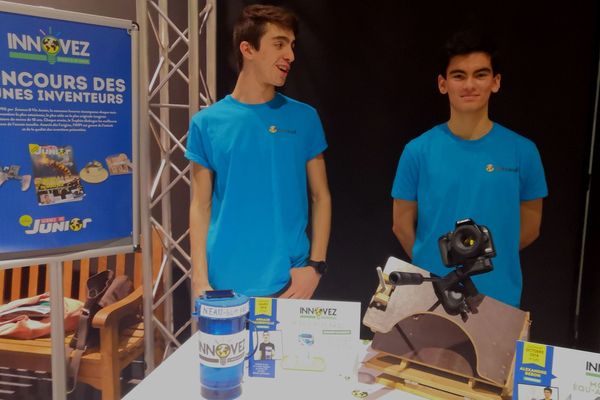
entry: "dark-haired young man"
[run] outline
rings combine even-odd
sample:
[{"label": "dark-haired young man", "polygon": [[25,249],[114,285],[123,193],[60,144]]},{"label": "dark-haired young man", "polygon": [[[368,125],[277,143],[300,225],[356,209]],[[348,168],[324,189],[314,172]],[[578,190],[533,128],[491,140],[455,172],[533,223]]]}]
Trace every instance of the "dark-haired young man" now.
[{"label": "dark-haired young man", "polygon": [[551,387],[546,387],[543,389],[544,397],[542,400],[552,400],[552,392],[553,392]]},{"label": "dark-haired young man", "polygon": [[406,145],[399,162],[392,190],[393,205],[393,231],[413,263],[438,275],[446,275],[449,271],[442,263],[438,246],[438,238],[454,228],[455,221],[468,218],[488,227],[492,234],[497,253],[492,272],[472,278],[480,292],[514,306],[519,306],[522,287],[519,250],[531,244],[539,235],[542,213],[542,200],[548,194],[541,160],[535,143],[490,120],[488,114],[489,97],[500,89],[500,77],[496,61],[496,51],[486,39],[471,32],[461,32],[451,38],[446,45],[446,59],[438,79],[439,92],[448,96],[450,107],[450,118],[447,123],[437,125]]},{"label": "dark-haired young man", "polygon": [[[284,85],[294,60],[294,47],[298,24],[295,16],[281,7],[254,5],[244,9],[234,28],[234,43],[240,71],[233,93],[197,114],[191,120],[186,155],[193,163],[192,199],[190,209],[190,235],[193,270],[192,277],[192,295],[197,296],[207,289],[231,289],[250,296],[275,296],[295,298],[311,298],[326,267],[325,261],[330,230],[331,202],[326,175],[325,163],[322,153],[327,147],[321,122],[314,108],[277,93],[275,89]],[[308,221],[308,200],[307,185],[310,192],[312,239],[309,243],[306,232]]]},{"label": "dark-haired young man", "polygon": [[264,331],[262,335],[263,342],[259,344],[259,349],[260,355],[260,360],[273,360],[275,357],[275,346],[270,340],[270,336],[269,331]]}]

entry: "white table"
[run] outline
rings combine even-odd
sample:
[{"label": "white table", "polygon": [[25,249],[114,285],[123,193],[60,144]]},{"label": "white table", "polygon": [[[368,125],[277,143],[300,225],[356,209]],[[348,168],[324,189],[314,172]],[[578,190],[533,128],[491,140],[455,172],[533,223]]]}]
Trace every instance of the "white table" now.
[{"label": "white table", "polygon": [[[242,394],[238,399],[282,399],[286,400],[297,399],[321,399],[330,398],[338,400],[362,398],[371,400],[385,398],[385,399],[422,400],[421,397],[377,384],[358,383],[357,376],[351,377],[333,376],[329,374],[305,371],[297,371],[280,378],[248,378],[246,370],[242,386]],[[131,391],[125,396],[124,400],[172,399],[183,400],[189,399],[197,400],[202,398],[199,375],[198,338],[196,333]],[[358,397],[353,395],[353,391],[365,392],[366,397]],[[361,352],[366,353],[368,347],[362,346]]]}]

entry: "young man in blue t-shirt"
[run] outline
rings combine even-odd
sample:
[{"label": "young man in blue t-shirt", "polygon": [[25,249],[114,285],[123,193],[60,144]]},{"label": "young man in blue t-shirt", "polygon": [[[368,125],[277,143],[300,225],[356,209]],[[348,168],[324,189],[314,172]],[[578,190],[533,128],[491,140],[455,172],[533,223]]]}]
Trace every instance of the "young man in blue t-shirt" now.
[{"label": "young man in blue t-shirt", "polygon": [[[325,260],[330,230],[331,202],[326,175],[325,163],[322,153],[327,147],[321,122],[314,108],[277,93],[275,89],[284,85],[293,62],[297,21],[295,16],[286,10],[275,6],[253,5],[244,9],[234,28],[234,43],[240,71],[233,93],[195,115],[191,121],[186,153],[193,165],[192,198],[190,209],[190,232],[192,263],[192,295],[198,297],[205,289],[231,289],[250,296],[276,296],[292,298],[310,298],[326,268]],[[310,194],[311,224],[311,242],[307,236],[309,190]]]},{"label": "young man in blue t-shirt", "polygon": [[456,221],[469,218],[490,228],[498,255],[492,260],[495,270],[472,278],[480,292],[514,306],[519,306],[522,287],[519,251],[530,244],[539,236],[542,214],[542,199],[548,195],[541,159],[534,143],[489,119],[488,112],[489,97],[500,89],[500,76],[497,66],[495,50],[489,42],[471,32],[461,32],[450,39],[446,45],[445,62],[438,78],[439,92],[448,96],[450,107],[450,118],[448,122],[434,127],[408,143],[401,156],[393,186],[393,231],[414,264],[441,276],[451,271],[442,264],[438,244],[439,237],[454,229]]}]

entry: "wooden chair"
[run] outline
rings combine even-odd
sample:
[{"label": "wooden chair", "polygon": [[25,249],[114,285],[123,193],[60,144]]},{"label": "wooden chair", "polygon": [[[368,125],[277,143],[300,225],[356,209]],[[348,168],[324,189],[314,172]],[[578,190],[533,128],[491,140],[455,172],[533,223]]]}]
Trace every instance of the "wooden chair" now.
[{"label": "wooden chair", "polygon": [[[121,371],[144,352],[144,323],[140,322],[134,325],[119,329],[119,323],[124,316],[141,314],[142,306],[142,253],[133,253],[64,262],[63,269],[64,296],[86,301],[86,282],[88,277],[107,268],[115,269],[116,276],[126,274],[132,279],[134,290],[129,296],[100,310],[93,319],[92,326],[100,329],[100,347],[86,350],[81,359],[78,381],[86,383],[101,391],[103,400],[121,399],[120,382]],[[0,366],[35,371],[51,371],[51,339],[47,337],[31,340],[0,338]],[[44,265],[32,265],[0,271],[0,304],[24,297],[32,296],[49,290],[49,276]],[[160,267],[163,249],[158,233],[153,232],[153,280],[155,280]],[[66,335],[65,342],[69,343],[73,333]],[[160,346],[159,339],[156,346]]]}]

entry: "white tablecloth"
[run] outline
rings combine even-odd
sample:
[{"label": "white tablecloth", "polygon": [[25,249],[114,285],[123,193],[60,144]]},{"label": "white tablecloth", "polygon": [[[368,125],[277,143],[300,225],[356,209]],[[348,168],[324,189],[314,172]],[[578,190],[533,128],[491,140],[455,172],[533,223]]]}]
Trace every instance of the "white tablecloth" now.
[{"label": "white tablecloth", "polygon": [[[334,399],[338,400],[363,398],[371,400],[383,398],[388,399],[418,400],[423,398],[402,391],[391,389],[375,383],[371,384],[359,382],[358,373],[353,376],[334,376],[330,374],[306,371],[295,371],[284,376],[275,378],[255,378],[247,377],[247,370],[243,379],[241,400],[248,399],[275,399],[282,400],[303,399]],[[124,397],[124,400],[147,400],[151,399],[196,400],[201,399],[201,393],[199,373],[199,362],[197,344],[199,339],[193,335],[165,361]],[[359,360],[368,350],[367,345],[360,345]]]}]

